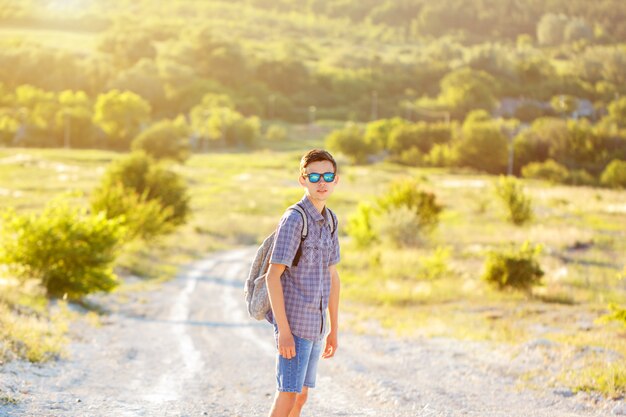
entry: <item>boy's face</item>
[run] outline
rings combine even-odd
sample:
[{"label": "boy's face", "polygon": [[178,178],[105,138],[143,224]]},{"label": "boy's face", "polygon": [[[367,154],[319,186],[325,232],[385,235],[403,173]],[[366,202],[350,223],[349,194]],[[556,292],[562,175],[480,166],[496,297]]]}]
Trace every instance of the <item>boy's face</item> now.
[{"label": "boy's face", "polygon": [[[301,175],[299,179],[300,184],[306,189],[307,196],[314,200],[324,202],[331,195],[334,190],[334,186],[338,183],[339,178],[337,174],[332,182],[326,182],[322,176],[317,183],[312,183],[308,177],[304,177]],[[306,174],[315,174],[334,173],[335,171],[333,165],[330,161],[325,160],[323,161],[316,161],[309,164],[306,168]]]}]

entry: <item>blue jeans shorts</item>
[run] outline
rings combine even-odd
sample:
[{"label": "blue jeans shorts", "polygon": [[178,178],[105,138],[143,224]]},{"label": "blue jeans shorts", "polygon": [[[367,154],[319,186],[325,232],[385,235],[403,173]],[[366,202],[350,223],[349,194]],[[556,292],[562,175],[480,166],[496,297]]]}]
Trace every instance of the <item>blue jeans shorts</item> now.
[{"label": "blue jeans shorts", "polygon": [[[315,386],[318,362],[321,356],[322,346],[322,341],[314,342],[293,335],[295,344],[296,356],[290,359],[286,359],[277,352],[276,365],[276,374],[277,390],[283,392],[302,392],[303,386],[314,388]],[[275,324],[275,331],[276,345],[278,345],[278,330]]]}]

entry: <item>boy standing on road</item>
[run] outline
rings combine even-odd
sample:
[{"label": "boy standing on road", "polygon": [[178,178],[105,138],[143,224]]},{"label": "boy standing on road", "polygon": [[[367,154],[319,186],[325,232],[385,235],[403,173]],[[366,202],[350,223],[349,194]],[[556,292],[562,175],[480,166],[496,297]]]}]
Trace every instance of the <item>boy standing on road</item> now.
[{"label": "boy standing on road", "polygon": [[[338,181],[336,162],[330,153],[315,148],[301,158],[299,183],[305,189],[305,194],[298,204],[307,216],[308,233],[306,239],[301,242],[303,219],[296,210],[288,210],[282,218],[277,229],[266,282],[271,305],[267,318],[274,326],[278,351],[276,367],[277,391],[269,417],[299,417],[308,395],[308,388],[314,388],[319,357],[331,358],[338,348],[338,313],[340,282],[336,267],[340,257],[336,223],[331,211],[325,208],[326,202]],[[301,254],[297,266],[293,265],[295,256],[301,244]],[[322,342],[328,331],[322,353]],[[333,234],[330,229],[334,221],[335,226]],[[327,308],[329,312],[330,324],[326,314]]]}]

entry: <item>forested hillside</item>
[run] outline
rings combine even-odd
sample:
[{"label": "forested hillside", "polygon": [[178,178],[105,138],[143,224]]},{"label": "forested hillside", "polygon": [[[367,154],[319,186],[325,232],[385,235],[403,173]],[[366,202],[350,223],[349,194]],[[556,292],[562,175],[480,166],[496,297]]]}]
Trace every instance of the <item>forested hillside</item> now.
[{"label": "forested hillside", "polygon": [[[626,3],[617,0],[587,1],[490,0],[394,1],[267,0],[158,2],[154,0],[134,1],[0,1],[0,142],[25,146],[101,146],[126,150],[134,137],[152,123],[164,119],[185,121],[191,136],[214,143],[248,146],[259,131],[260,122],[271,120],[298,123],[326,120],[365,122],[400,117],[410,122],[460,122],[473,110],[485,110],[492,116],[516,120],[525,126],[544,117],[585,120],[592,124],[568,128],[591,136],[579,151],[594,154],[601,149],[610,149],[600,161],[575,162],[578,168],[587,164],[597,175],[612,158],[624,158],[617,150],[623,146],[626,81]],[[535,155],[518,163],[546,160],[528,140]],[[508,130],[510,136],[521,132],[514,126]]]}]

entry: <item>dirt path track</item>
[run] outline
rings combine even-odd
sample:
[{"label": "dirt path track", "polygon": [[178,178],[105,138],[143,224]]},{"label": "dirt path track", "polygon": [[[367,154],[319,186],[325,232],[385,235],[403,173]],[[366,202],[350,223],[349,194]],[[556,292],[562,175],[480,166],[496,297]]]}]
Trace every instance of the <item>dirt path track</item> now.
[{"label": "dirt path track", "polygon": [[[121,303],[114,294],[98,299],[113,312],[102,320],[106,325],[98,329],[82,324],[73,329],[77,340],[70,345],[70,359],[40,366],[15,361],[0,369],[0,390],[20,400],[17,405],[0,405],[0,416],[182,416],[247,417],[266,416],[274,391],[274,346],[272,327],[267,323],[250,320],[246,315],[242,295],[243,283],[254,248],[219,253],[191,265],[174,280],[164,284],[156,290],[132,294],[130,302]],[[533,357],[514,361],[504,351],[486,344],[442,339],[401,340],[380,336],[343,332],[340,337],[340,348],[335,358],[321,361],[316,388],[312,392],[302,417],[355,416],[415,417],[422,416],[530,417],[608,416],[624,404],[605,402],[603,406],[589,406],[587,396],[553,389],[545,393],[516,389],[516,379]]]}]

